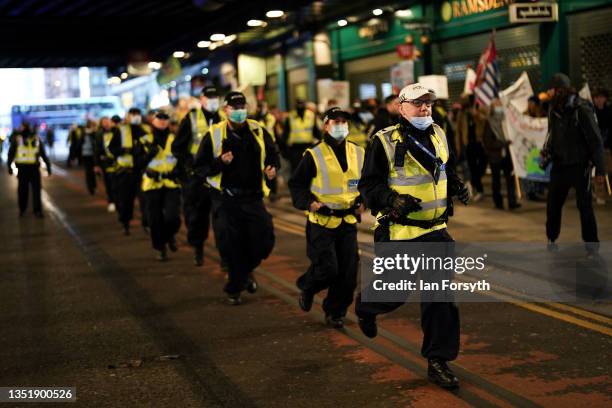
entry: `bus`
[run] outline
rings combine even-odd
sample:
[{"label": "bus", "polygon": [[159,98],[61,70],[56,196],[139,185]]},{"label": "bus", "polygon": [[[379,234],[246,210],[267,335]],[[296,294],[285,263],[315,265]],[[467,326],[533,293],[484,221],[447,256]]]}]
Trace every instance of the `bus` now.
[{"label": "bus", "polygon": [[24,121],[41,129],[52,127],[59,130],[67,129],[74,124],[82,124],[88,119],[98,119],[104,116],[123,115],[125,114],[118,96],[103,96],[101,97],[79,98],[67,98],[49,99],[37,102],[31,102],[24,104],[13,105],[11,109],[11,121],[13,129],[18,128]]}]

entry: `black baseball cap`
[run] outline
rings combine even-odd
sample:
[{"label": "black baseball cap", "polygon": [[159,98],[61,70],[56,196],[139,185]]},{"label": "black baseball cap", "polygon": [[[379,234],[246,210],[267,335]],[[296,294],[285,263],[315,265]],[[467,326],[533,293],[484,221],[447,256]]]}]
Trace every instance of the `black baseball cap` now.
[{"label": "black baseball cap", "polygon": [[201,92],[201,96],[205,96],[209,98],[219,97],[219,93],[216,87],[214,86],[205,86],[202,90]]},{"label": "black baseball cap", "polygon": [[170,118],[170,116],[165,112],[161,111],[157,111],[155,115],[156,118],[162,120],[169,120]]},{"label": "black baseball cap", "polygon": [[121,117],[117,115],[113,115],[111,118],[111,121],[114,123],[120,123],[122,121]]},{"label": "black baseball cap", "polygon": [[225,97],[225,105],[230,105],[228,106],[235,107],[242,106],[246,105],[246,98],[243,93],[235,91],[228,93]]},{"label": "black baseball cap", "polygon": [[140,109],[136,107],[133,107],[128,110],[128,114],[139,115],[141,115],[141,111]]},{"label": "black baseball cap", "polygon": [[329,120],[335,120],[341,118],[343,118],[348,121],[350,119],[350,115],[348,112],[344,111],[339,107],[333,107],[331,108],[325,112],[324,119],[324,123],[325,123]]}]

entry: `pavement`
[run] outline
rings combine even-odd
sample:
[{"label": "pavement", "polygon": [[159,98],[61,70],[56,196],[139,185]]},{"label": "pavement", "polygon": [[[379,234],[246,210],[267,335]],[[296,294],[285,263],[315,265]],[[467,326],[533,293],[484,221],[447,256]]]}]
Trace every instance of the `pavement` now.
[{"label": "pavement", "polygon": [[[460,391],[444,391],[426,381],[426,362],[420,355],[421,336],[418,305],[409,304],[380,319],[380,335],[373,341],[362,336],[351,314],[344,330],[326,328],[320,307],[321,295],[308,315],[298,308],[295,280],[307,267],[303,227],[305,217],[289,208],[287,198],[269,207],[274,216],[277,243],[273,253],[256,272],[261,288],[255,295],[245,295],[245,303],[237,308],[225,305],[222,290],[224,279],[212,241],[207,244],[205,266],[193,267],[191,249],[186,245],[184,227],[179,234],[179,251],[166,263],[156,263],[149,239],[139,228],[139,220],[133,220],[131,237],[123,236],[115,214],[107,213],[103,191],[88,196],[81,169],[59,170],[43,181],[46,218],[17,217],[16,179],[0,171],[1,259],[4,278],[0,290],[0,386],[76,386],[78,407],[168,406],[203,407],[465,407],[603,407],[612,404],[612,322],[607,305],[594,312],[573,305],[523,302],[509,296],[507,303],[461,303],[461,354],[452,366],[462,383]],[[511,213],[493,210],[490,199],[458,210],[448,229],[457,240],[543,242],[543,203],[525,203],[524,207]],[[574,204],[567,203],[561,240],[579,241],[579,223]],[[596,207],[602,241],[612,236],[612,206]],[[365,221],[359,236],[362,251],[368,251],[372,238]]]}]

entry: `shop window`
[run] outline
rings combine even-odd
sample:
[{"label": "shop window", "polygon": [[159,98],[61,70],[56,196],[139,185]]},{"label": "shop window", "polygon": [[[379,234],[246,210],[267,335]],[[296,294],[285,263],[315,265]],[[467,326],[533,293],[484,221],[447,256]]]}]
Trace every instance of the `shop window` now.
[{"label": "shop window", "polygon": [[390,83],[382,83],[381,86],[382,95],[383,99],[392,94],[393,90],[392,89],[392,84]]},{"label": "shop window", "polygon": [[[612,86],[612,54],[610,51],[610,46],[612,43],[612,33],[603,33],[605,34],[594,35],[580,38],[581,42],[581,82],[588,83],[591,89],[602,87],[610,89]],[[575,84],[580,87],[583,84]]]},{"label": "shop window", "polygon": [[370,83],[366,83],[364,84],[360,84],[359,87],[359,99],[364,100],[377,97],[377,89],[376,84]]}]

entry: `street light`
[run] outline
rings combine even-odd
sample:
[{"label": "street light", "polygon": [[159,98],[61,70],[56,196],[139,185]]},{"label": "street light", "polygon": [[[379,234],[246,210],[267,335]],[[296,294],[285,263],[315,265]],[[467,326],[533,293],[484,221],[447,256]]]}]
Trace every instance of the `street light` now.
[{"label": "street light", "polygon": [[197,43],[197,47],[200,48],[207,48],[209,47],[211,43],[210,41],[207,41],[203,40],[205,41],[200,41]]},{"label": "street light", "polygon": [[383,14],[383,10],[378,8],[376,10],[375,8],[372,12],[375,16],[379,16]]},{"label": "street light", "polygon": [[226,36],[224,34],[218,33],[210,36],[210,40],[214,42],[221,41],[223,41],[224,40]]},{"label": "street light", "polygon": [[283,16],[284,14],[284,12],[280,10],[271,10],[266,13],[266,17],[271,18],[278,18]]},{"label": "street light", "polygon": [[259,27],[263,25],[265,23],[261,20],[253,19],[249,20],[248,19],[247,25],[250,27]]},{"label": "street light", "polygon": [[343,27],[347,25],[348,23],[349,22],[345,19],[340,19],[342,20],[338,20],[337,24],[339,25],[337,26]]}]

